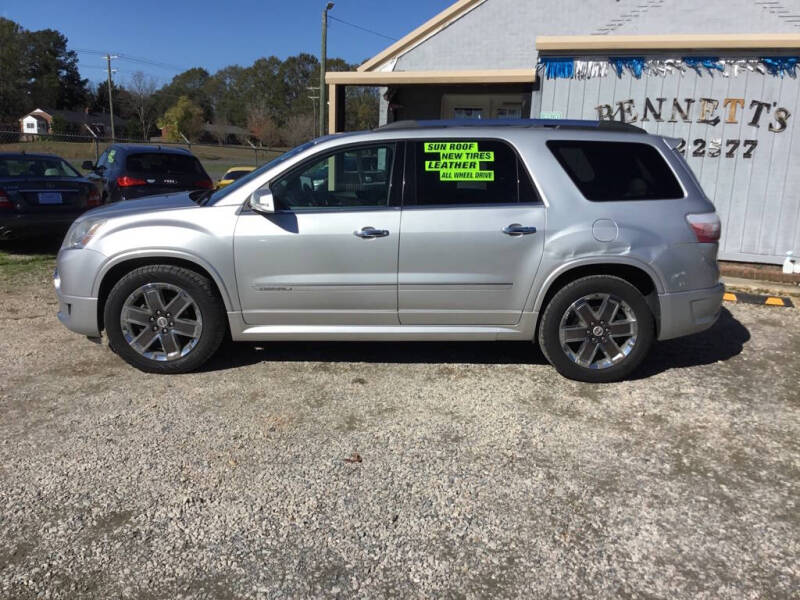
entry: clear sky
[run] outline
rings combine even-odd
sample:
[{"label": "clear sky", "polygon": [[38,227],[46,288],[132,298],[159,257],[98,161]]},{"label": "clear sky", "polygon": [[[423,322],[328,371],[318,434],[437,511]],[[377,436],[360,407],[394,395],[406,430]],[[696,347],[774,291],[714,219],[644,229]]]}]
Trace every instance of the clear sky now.
[{"label": "clear sky", "polygon": [[[66,35],[71,49],[115,53],[145,59],[148,63],[119,60],[114,61],[118,80],[125,82],[135,70],[142,70],[164,84],[182,70],[196,66],[204,67],[210,72],[232,64],[247,66],[259,57],[274,55],[283,58],[303,52],[320,55],[321,12],[327,0],[234,0],[227,2],[213,2],[209,0],[58,1],[48,0],[0,0],[0,15],[13,20],[30,30],[54,28]],[[336,0],[331,16],[395,39],[400,38],[451,4],[456,0]],[[331,19],[328,34],[328,56],[342,58],[353,64],[373,56],[394,41]],[[105,61],[101,56],[88,52],[79,52],[81,75],[97,82],[105,77]]]}]

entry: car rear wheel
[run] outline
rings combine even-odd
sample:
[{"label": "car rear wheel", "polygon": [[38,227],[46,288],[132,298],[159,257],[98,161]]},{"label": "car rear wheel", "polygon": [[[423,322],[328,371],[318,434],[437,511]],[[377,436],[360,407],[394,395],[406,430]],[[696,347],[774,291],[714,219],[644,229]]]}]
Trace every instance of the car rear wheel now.
[{"label": "car rear wheel", "polygon": [[218,348],[225,334],[225,316],[224,309],[209,280],[193,271],[170,265],[151,265],[135,269],[121,279],[111,290],[104,309],[104,321],[111,348],[130,364],[143,371],[163,374],[188,372],[196,369],[208,360]]},{"label": "car rear wheel", "polygon": [[571,379],[588,382],[608,382],[622,379],[631,373],[644,359],[654,339],[654,323],[653,316],[644,298],[637,288],[621,278],[603,275],[581,278],[565,286],[556,293],[545,308],[539,328],[539,343],[548,361],[563,375]]}]

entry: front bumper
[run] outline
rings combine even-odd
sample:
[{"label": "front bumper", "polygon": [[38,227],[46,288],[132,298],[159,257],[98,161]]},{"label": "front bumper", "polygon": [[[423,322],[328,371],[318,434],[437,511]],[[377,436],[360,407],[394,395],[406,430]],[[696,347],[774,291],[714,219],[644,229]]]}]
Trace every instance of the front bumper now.
[{"label": "front bumper", "polygon": [[54,285],[59,304],[58,318],[69,330],[92,337],[99,336],[98,300],[93,290],[95,278],[105,260],[105,256],[90,249],[63,249],[59,252],[54,273]]},{"label": "front bumper", "polygon": [[724,291],[724,286],[721,282],[711,288],[682,292],[662,294],[658,296],[660,305],[660,323],[658,339],[665,340],[701,332],[711,327],[719,317]]},{"label": "front bumper", "polygon": [[98,325],[97,312],[97,298],[88,298],[63,295],[57,292],[59,304],[58,318],[69,330],[91,337],[98,337],[100,333]]}]

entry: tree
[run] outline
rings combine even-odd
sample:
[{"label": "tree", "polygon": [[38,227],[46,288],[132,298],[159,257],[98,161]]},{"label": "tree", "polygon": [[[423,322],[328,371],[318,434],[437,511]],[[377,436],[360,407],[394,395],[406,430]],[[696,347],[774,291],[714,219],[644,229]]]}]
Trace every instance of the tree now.
[{"label": "tree", "polygon": [[260,141],[267,148],[278,145],[280,141],[280,131],[278,126],[270,114],[269,110],[262,106],[257,106],[250,109],[248,113],[248,129],[252,135]]},{"label": "tree", "polygon": [[358,87],[354,86],[346,88],[345,127],[345,131],[355,131],[373,129],[378,126],[379,118],[379,96],[376,88],[368,87]]},{"label": "tree", "polygon": [[11,20],[0,18],[0,117],[18,117],[38,106],[42,108],[72,109],[81,107],[86,100],[87,92],[87,80],[81,78],[78,70],[76,53],[67,49],[67,39],[60,33],[52,29],[30,32]]},{"label": "tree", "polygon": [[22,113],[30,111],[30,104],[26,92],[28,83],[25,70],[25,47],[23,37],[24,30],[16,23],[4,18],[0,18],[0,117],[12,118],[17,119]]},{"label": "tree", "polygon": [[80,107],[87,99],[87,80],[80,77],[77,64],[78,60],[75,52],[67,49],[67,39],[60,32],[50,29],[25,33],[26,40],[27,76],[30,83],[29,93],[35,102],[43,106],[59,109],[69,109]]},{"label": "tree", "polygon": [[[261,58],[255,61],[251,67],[246,70],[241,91],[244,107],[257,107],[261,110],[266,111],[269,116],[280,121],[284,115],[284,100],[285,94],[283,82],[280,72],[282,62],[275,55],[268,58]],[[250,108],[246,111],[248,123],[250,118]]]},{"label": "tree", "polygon": [[210,133],[217,141],[220,146],[227,141],[229,123],[225,117],[222,115],[216,118],[214,122],[209,125],[208,129]]},{"label": "tree", "polygon": [[162,118],[158,120],[158,125],[163,131],[164,136],[170,141],[180,142],[183,141],[181,134],[191,141],[197,140],[203,128],[204,121],[202,108],[197,105],[187,96],[182,96],[178,99],[177,103],[167,110]]},{"label": "tree", "polygon": [[302,53],[296,56],[288,57],[283,63],[280,70],[280,74],[283,84],[283,105],[287,116],[301,112],[312,112],[313,104],[309,96],[315,91],[307,89],[311,87],[318,88],[319,76],[319,61],[314,55]]},{"label": "tree", "polygon": [[215,119],[223,118],[229,123],[242,127],[246,126],[247,118],[247,105],[245,101],[245,96],[247,92],[247,69],[234,64],[218,71],[206,81],[205,89],[213,110]]},{"label": "tree", "polygon": [[[104,80],[96,84],[93,89],[88,93],[89,99],[88,104],[90,112],[97,113],[109,113],[108,82]],[[112,80],[111,86],[115,116],[122,118],[129,116],[131,103],[130,94],[125,88],[119,85]]]},{"label": "tree", "polygon": [[185,96],[202,109],[204,120],[211,120],[213,116],[213,109],[206,89],[206,85],[210,77],[209,72],[202,68],[195,67],[176,75],[171,82],[159,90],[156,95],[157,112],[163,112],[175,103],[176,99]]},{"label": "tree", "polygon": [[286,124],[281,130],[281,136],[283,141],[290,147],[294,147],[312,139],[316,136],[315,126],[316,120],[314,113],[300,113],[289,117]]},{"label": "tree", "polygon": [[132,75],[130,83],[128,87],[128,100],[130,107],[130,111],[138,120],[141,136],[143,140],[149,139],[151,131],[156,120],[156,109],[154,95],[157,88],[155,80],[151,77],[147,77],[142,71],[137,71]]}]

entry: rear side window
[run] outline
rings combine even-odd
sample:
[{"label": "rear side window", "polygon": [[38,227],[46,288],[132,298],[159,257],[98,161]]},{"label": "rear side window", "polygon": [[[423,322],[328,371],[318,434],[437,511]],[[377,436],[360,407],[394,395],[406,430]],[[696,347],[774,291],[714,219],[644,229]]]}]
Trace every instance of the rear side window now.
[{"label": "rear side window", "polygon": [[133,172],[151,174],[163,174],[172,173],[193,174],[204,175],[203,170],[199,162],[195,157],[186,155],[161,153],[136,153],[128,156],[126,160],[126,170]]},{"label": "rear side window", "polygon": [[20,157],[13,158],[0,158],[0,178],[15,177],[29,178],[56,177],[62,177],[74,178],[80,176],[69,164],[58,158]]},{"label": "rear side window", "polygon": [[660,153],[652,146],[640,143],[587,141],[550,140],[547,146],[584,196],[591,201],[645,200],[660,199],[676,199],[684,197],[684,193],[674,174]]},{"label": "rear side window", "polygon": [[234,171],[230,171],[225,174],[224,179],[233,180],[235,181],[252,171],[240,170],[236,170]]},{"label": "rear side window", "polygon": [[416,194],[407,199],[407,204],[422,206],[447,206],[501,204],[538,201],[528,173],[512,148],[503,142],[496,140],[443,139],[413,142],[412,163],[411,171],[416,179]]}]

